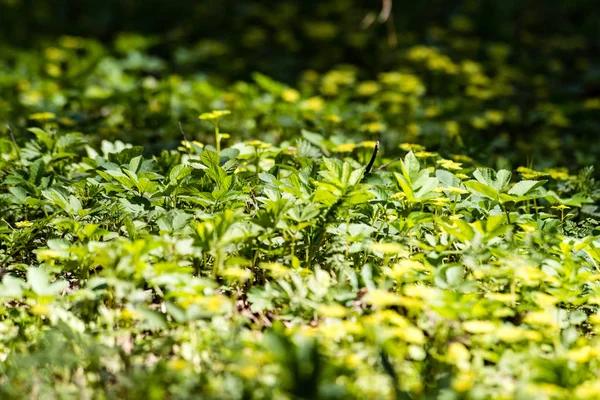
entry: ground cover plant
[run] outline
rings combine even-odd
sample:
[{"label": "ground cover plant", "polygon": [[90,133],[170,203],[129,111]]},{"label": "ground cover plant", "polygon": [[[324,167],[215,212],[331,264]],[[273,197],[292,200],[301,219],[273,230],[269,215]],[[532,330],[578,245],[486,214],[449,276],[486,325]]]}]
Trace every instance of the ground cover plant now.
[{"label": "ground cover plant", "polygon": [[[599,149],[591,145],[597,131],[594,61],[588,37],[567,26],[549,40],[524,18],[525,43],[484,41],[468,1],[442,25],[394,36],[376,18],[355,37],[343,29],[355,23],[342,12],[352,1],[331,1],[317,8],[316,15],[295,22],[292,1],[270,10],[257,6],[241,19],[264,17],[269,29],[244,28],[244,38],[185,43],[185,31],[173,57],[163,54],[161,35],[120,34],[104,41],[65,35],[43,37],[31,48],[0,42],[0,296],[0,398],[79,399],[347,399],[526,399],[599,398],[600,305],[600,187],[595,166]],[[283,81],[253,70],[240,79],[231,45],[260,49],[271,29],[281,46],[293,46],[294,23],[316,42],[334,40],[330,32],[346,32],[339,41],[319,48],[297,80]],[[385,31],[373,56],[380,68],[359,62],[327,66],[328,57],[340,61],[329,49],[375,42],[378,27]],[[517,58],[522,46],[542,47],[539,61]],[[190,65],[211,61],[221,73],[191,71]],[[338,25],[323,23],[322,16],[345,16]],[[575,56],[581,76],[573,77],[568,67]],[[240,64],[262,65],[251,54]]]}]

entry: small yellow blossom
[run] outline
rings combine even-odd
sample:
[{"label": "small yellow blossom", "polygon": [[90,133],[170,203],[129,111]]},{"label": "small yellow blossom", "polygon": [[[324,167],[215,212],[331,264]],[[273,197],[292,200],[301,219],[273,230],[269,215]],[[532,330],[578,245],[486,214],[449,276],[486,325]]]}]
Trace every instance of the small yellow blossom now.
[{"label": "small yellow blossom", "polygon": [[361,130],[370,133],[379,133],[384,131],[385,129],[385,125],[379,122],[370,122],[372,123],[368,123],[361,126]]},{"label": "small yellow blossom", "polygon": [[469,371],[462,371],[452,379],[452,388],[458,392],[465,392],[469,391],[472,387],[474,382],[474,376],[473,372]]},{"label": "small yellow blossom", "polygon": [[460,129],[459,124],[455,121],[447,121],[445,125],[445,128],[449,136],[453,137],[459,134],[460,133]]},{"label": "small yellow blossom", "polygon": [[248,144],[248,145],[257,149],[267,149],[271,147],[272,147],[272,145],[268,143],[266,143],[260,140],[253,140],[246,143]]},{"label": "small yellow blossom", "polygon": [[213,110],[213,111],[206,113],[202,113],[199,117],[199,119],[204,120],[214,120],[226,115],[231,114],[231,111],[227,110]]},{"label": "small yellow blossom", "polygon": [[430,202],[435,206],[438,207],[442,207],[446,205],[451,201],[449,198],[443,197],[439,197],[434,199]]},{"label": "small yellow blossom", "polygon": [[487,110],[485,114],[485,118],[490,122],[497,125],[497,124],[501,124],[504,120],[504,116],[502,112],[497,110]]},{"label": "small yellow blossom", "polygon": [[474,334],[478,334],[494,332],[497,328],[497,324],[493,322],[489,321],[471,320],[473,321],[467,321],[462,324],[463,329],[468,332]]},{"label": "small yellow blossom", "polygon": [[570,177],[567,171],[565,170],[552,168],[545,171],[554,179],[559,180],[568,180]]},{"label": "small yellow blossom", "polygon": [[415,156],[421,158],[426,158],[433,157],[437,156],[437,153],[433,152],[423,151],[418,151],[414,153]]},{"label": "small yellow blossom", "polygon": [[419,135],[421,130],[419,126],[417,124],[413,123],[412,123],[407,126],[407,133],[412,137]]},{"label": "small yellow blossom", "polygon": [[447,169],[448,170],[458,170],[462,169],[462,163],[458,163],[451,160],[443,159],[437,161],[437,165],[438,164],[443,168]]},{"label": "small yellow blossom", "polygon": [[352,143],[345,143],[347,144],[342,144],[338,145],[335,147],[333,149],[334,152],[341,152],[339,153],[348,152],[352,152],[356,147],[356,145]]},{"label": "small yellow blossom", "polygon": [[438,115],[439,115],[440,111],[438,107],[433,106],[431,107],[427,107],[425,110],[425,116],[429,118],[432,118]]},{"label": "small yellow blossom", "polygon": [[380,90],[380,87],[378,83],[374,81],[364,81],[366,82],[361,82],[356,88],[356,93],[358,96],[367,97],[372,95],[376,93]]},{"label": "small yellow blossom", "polygon": [[181,141],[181,143],[183,146],[189,149],[192,148],[192,144],[201,148],[204,147],[204,144],[198,141],[194,141],[190,142],[186,140]]},{"label": "small yellow blossom", "polygon": [[321,315],[325,317],[332,318],[342,318],[346,316],[347,312],[346,308],[338,304],[332,304],[328,305],[324,304],[317,307],[317,312]]},{"label": "small yellow blossom", "polygon": [[45,55],[48,60],[58,62],[65,60],[68,56],[68,53],[62,49],[61,49],[54,47],[50,47],[45,49]]},{"label": "small yellow blossom", "polygon": [[27,220],[23,221],[19,221],[15,223],[16,227],[19,228],[29,227],[33,225],[33,223]]},{"label": "small yellow blossom", "polygon": [[342,120],[340,116],[336,114],[330,114],[327,118],[328,121],[335,124],[339,123]]},{"label": "small yellow blossom", "polygon": [[409,143],[401,143],[399,146],[399,148],[407,152],[412,151],[421,151],[425,150],[425,147],[417,144]]},{"label": "small yellow blossom", "polygon": [[301,109],[309,111],[319,111],[324,108],[325,104],[323,98],[317,96],[304,100],[301,104]]},{"label": "small yellow blossom", "polygon": [[372,149],[376,147],[377,143],[376,141],[364,141],[360,143],[360,146],[366,148],[370,148]]},{"label": "small yellow blossom", "polygon": [[281,95],[282,99],[287,102],[292,103],[298,101],[300,97],[300,93],[296,90],[292,89],[286,89]]},{"label": "small yellow blossom", "polygon": [[474,128],[479,129],[485,129],[487,126],[487,120],[481,117],[475,117],[471,120],[471,124]]},{"label": "small yellow blossom", "polygon": [[465,194],[470,193],[466,190],[458,187],[444,187],[443,190],[453,194]]},{"label": "small yellow blossom", "polygon": [[38,120],[42,121],[47,120],[52,120],[56,118],[55,114],[51,112],[42,112],[38,113],[30,114],[29,118],[33,120]]}]

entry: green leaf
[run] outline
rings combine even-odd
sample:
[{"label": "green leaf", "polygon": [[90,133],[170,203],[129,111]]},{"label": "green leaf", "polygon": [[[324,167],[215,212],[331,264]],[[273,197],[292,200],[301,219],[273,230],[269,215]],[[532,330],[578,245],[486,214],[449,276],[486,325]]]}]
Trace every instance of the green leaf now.
[{"label": "green leaf", "polygon": [[522,196],[528,193],[541,186],[547,182],[546,180],[535,181],[531,180],[526,180],[516,183],[507,193],[511,195]]},{"label": "green leaf", "polygon": [[492,187],[483,183],[476,181],[468,181],[463,183],[470,191],[484,196],[497,201],[500,194]]},{"label": "green leaf", "polygon": [[484,185],[488,186],[492,188],[497,192],[501,192],[508,184],[511,178],[511,172],[507,170],[499,170],[495,175],[493,170],[489,168],[477,168],[473,174],[477,181]]}]

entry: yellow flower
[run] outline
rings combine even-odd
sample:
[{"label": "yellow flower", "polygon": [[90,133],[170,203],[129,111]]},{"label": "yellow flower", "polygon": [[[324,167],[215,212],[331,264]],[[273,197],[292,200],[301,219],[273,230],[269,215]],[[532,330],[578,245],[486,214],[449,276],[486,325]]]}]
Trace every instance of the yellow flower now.
[{"label": "yellow flower", "polygon": [[552,168],[545,171],[554,179],[559,180],[568,180],[570,177],[567,171],[563,169],[556,169]]},{"label": "yellow flower", "polygon": [[259,149],[266,149],[272,147],[272,145],[259,140],[253,140],[246,143],[250,146]]},{"label": "yellow flower", "polygon": [[452,388],[458,392],[464,392],[468,391],[472,388],[474,381],[474,374],[470,371],[461,371],[458,375],[453,378],[452,383]]},{"label": "yellow flower", "polygon": [[337,123],[341,122],[341,117],[338,115],[334,114],[330,114],[327,118],[328,121],[332,123]]},{"label": "yellow flower", "polygon": [[531,312],[526,315],[524,319],[524,322],[531,325],[538,325],[557,326],[558,322],[550,311],[534,311],[536,312]]},{"label": "yellow flower", "polygon": [[460,367],[468,366],[468,361],[470,360],[471,356],[468,350],[462,343],[456,342],[452,342],[448,347],[447,356],[447,360],[451,363]]},{"label": "yellow flower", "polygon": [[184,147],[189,149],[192,148],[192,145],[195,145],[202,148],[204,146],[201,142],[195,141],[190,142],[186,140],[184,140],[180,142]]},{"label": "yellow flower", "polygon": [[68,126],[72,126],[76,123],[73,120],[67,117],[63,117],[59,119],[59,122],[64,125]]},{"label": "yellow flower", "polygon": [[523,178],[528,179],[535,179],[540,177],[547,176],[548,174],[541,172],[536,171],[532,169],[524,167],[518,167],[517,170],[522,176]]},{"label": "yellow flower", "polygon": [[451,160],[443,159],[437,161],[437,165],[438,164],[443,168],[447,169],[448,170],[458,170],[462,169],[462,163],[457,163]]},{"label": "yellow flower", "polygon": [[50,112],[42,112],[40,113],[35,113],[30,115],[29,118],[33,120],[38,120],[42,121],[47,120],[52,120],[56,118],[56,116],[54,113]]},{"label": "yellow flower", "polygon": [[19,228],[29,227],[33,225],[33,223],[27,220],[23,221],[19,221],[15,223],[16,227]]},{"label": "yellow flower", "polygon": [[213,110],[213,111],[206,113],[202,113],[199,117],[199,119],[204,120],[214,120],[226,115],[231,114],[231,111],[227,110]]},{"label": "yellow flower", "polygon": [[433,152],[423,151],[418,151],[414,153],[415,156],[421,158],[426,158],[433,157],[437,156],[437,153]]},{"label": "yellow flower", "polygon": [[356,93],[358,96],[367,97],[372,95],[378,92],[380,88],[378,83],[374,81],[364,81],[366,82],[361,82],[356,88]]},{"label": "yellow flower", "polygon": [[425,87],[418,77],[414,75],[410,74],[395,72],[390,72],[386,73],[379,74],[379,80],[383,83],[388,85],[393,86],[401,93],[413,95],[420,96],[425,93]]},{"label": "yellow flower", "polygon": [[598,355],[598,351],[596,349],[589,346],[583,346],[585,347],[570,350],[567,354],[568,359],[579,363],[583,363],[589,361],[590,359],[594,358]]},{"label": "yellow flower", "polygon": [[458,71],[458,66],[452,62],[452,61],[448,56],[442,55],[438,55],[428,59],[427,64],[428,68],[434,71],[440,71],[444,72],[448,74],[456,74]]},{"label": "yellow flower", "polygon": [[370,122],[372,123],[368,123],[361,126],[361,130],[370,133],[379,133],[385,130],[385,125],[379,122]]},{"label": "yellow flower", "polygon": [[438,207],[442,207],[446,205],[451,201],[449,198],[441,197],[437,198],[433,199],[435,200],[431,200],[431,202],[434,206]]},{"label": "yellow flower", "polygon": [[67,52],[66,52],[62,49],[61,49],[54,47],[50,47],[45,49],[45,55],[48,60],[53,61],[57,61],[59,62],[65,60],[67,57]]},{"label": "yellow flower", "polygon": [[481,74],[482,72],[482,68],[481,64],[478,63],[470,60],[466,60],[462,62],[461,67],[464,73],[471,75],[476,74]]},{"label": "yellow flower", "polygon": [[413,137],[419,134],[421,130],[419,126],[417,124],[413,123],[412,123],[407,126],[407,133]]},{"label": "yellow flower", "polygon": [[347,313],[347,309],[339,304],[335,304],[327,305],[323,304],[317,308],[317,312],[321,315],[325,317],[334,318],[341,318],[345,317]]},{"label": "yellow flower", "polygon": [[293,89],[288,89],[283,92],[281,96],[284,101],[291,103],[298,101],[300,97],[300,93],[297,90]]},{"label": "yellow flower", "polygon": [[376,147],[377,143],[376,141],[364,141],[360,143],[360,145],[361,147],[374,149]]},{"label": "yellow flower", "polygon": [[522,330],[517,327],[513,326],[501,326],[495,333],[498,338],[502,341],[508,343],[514,343],[525,339]]},{"label": "yellow flower", "polygon": [[497,125],[502,123],[504,119],[504,116],[502,112],[497,110],[487,110],[485,114],[485,118],[490,122]]},{"label": "yellow flower", "polygon": [[333,149],[334,152],[341,152],[339,153],[348,152],[352,152],[356,147],[356,145],[352,143],[345,143],[347,144],[342,144],[338,145],[335,147]]},{"label": "yellow flower", "polygon": [[369,292],[365,298],[366,302],[376,307],[386,307],[394,305],[398,305],[402,303],[402,298],[399,294],[393,293],[383,290],[374,290]]},{"label": "yellow flower", "polygon": [[471,121],[472,126],[477,129],[485,129],[487,126],[487,120],[481,117],[474,117]]},{"label": "yellow flower", "polygon": [[423,61],[429,58],[438,54],[438,51],[434,48],[419,45],[411,47],[408,51],[407,54],[408,59],[415,61]]},{"label": "yellow flower", "polygon": [[585,382],[576,387],[574,393],[574,397],[578,399],[584,399],[595,400],[600,398],[600,381],[595,379],[596,380]]},{"label": "yellow flower", "polygon": [[447,121],[445,125],[446,130],[449,136],[453,137],[459,134],[460,130],[459,124],[455,121]]},{"label": "yellow flower", "polygon": [[247,269],[243,268],[235,267],[229,267],[220,272],[220,275],[227,278],[232,279],[244,281],[249,279],[253,276],[252,272]]},{"label": "yellow flower", "polygon": [[316,96],[310,98],[303,101],[301,105],[301,109],[309,111],[320,111],[325,106],[325,102],[324,101],[321,97]]},{"label": "yellow flower", "polygon": [[287,275],[290,273],[290,269],[289,269],[282,264],[273,262],[269,262],[271,263],[261,263],[259,266],[263,269],[269,271],[272,276],[277,278],[278,277],[282,277]]},{"label": "yellow flower", "polygon": [[489,321],[484,321],[474,320],[472,321],[467,321],[462,324],[463,329],[468,332],[474,334],[489,333],[495,331],[497,328],[497,324],[493,322]]},{"label": "yellow flower", "polygon": [[447,191],[452,194],[465,194],[470,193],[466,190],[458,187],[445,187],[444,186],[443,191]]},{"label": "yellow flower", "polygon": [[425,116],[431,118],[435,117],[435,116],[439,115],[440,111],[438,107],[433,106],[431,107],[427,107],[425,111]]},{"label": "yellow flower", "polygon": [[399,148],[407,152],[412,151],[421,151],[425,150],[425,147],[417,144],[409,143],[401,143],[399,146]]}]

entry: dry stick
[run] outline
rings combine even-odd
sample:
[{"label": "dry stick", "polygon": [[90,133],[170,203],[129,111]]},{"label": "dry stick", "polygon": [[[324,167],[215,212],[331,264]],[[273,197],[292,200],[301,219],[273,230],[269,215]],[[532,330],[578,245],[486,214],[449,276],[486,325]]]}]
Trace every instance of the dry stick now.
[{"label": "dry stick", "polygon": [[13,131],[11,127],[7,122],[6,126],[8,130],[9,135],[15,147],[15,149],[19,158],[20,158],[20,151],[14,135]]},{"label": "dry stick", "polygon": [[396,30],[392,14],[393,0],[382,0],[382,8],[380,13],[377,19],[382,23],[386,23],[388,38],[388,45],[393,48],[397,46],[397,37]]},{"label": "dry stick", "polygon": [[364,175],[365,175],[369,174],[373,166],[377,156],[379,148],[379,141],[377,141],[371,158],[367,166],[366,166]]},{"label": "dry stick", "polygon": [[382,6],[381,10],[377,16],[373,12],[369,12],[362,20],[360,24],[362,30],[364,30],[370,27],[376,20],[380,23],[386,23],[387,33],[388,45],[393,48],[397,46],[397,35],[392,13],[393,4],[393,0],[382,0]]},{"label": "dry stick", "polygon": [[380,22],[387,22],[390,17],[392,9],[392,0],[382,0],[382,8],[378,18]]},{"label": "dry stick", "polygon": [[180,121],[178,121],[178,125],[181,133],[184,139],[187,143],[189,147],[189,148],[191,152],[191,144],[187,138],[184,132],[182,125]]}]

